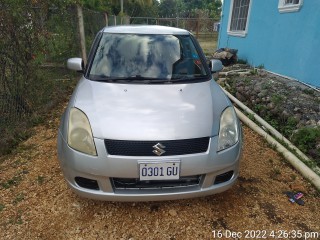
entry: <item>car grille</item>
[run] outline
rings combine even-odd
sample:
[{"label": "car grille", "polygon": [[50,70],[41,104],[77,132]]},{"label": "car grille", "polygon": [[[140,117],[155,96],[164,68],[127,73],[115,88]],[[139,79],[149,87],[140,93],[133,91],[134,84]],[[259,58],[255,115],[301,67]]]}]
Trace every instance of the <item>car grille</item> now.
[{"label": "car grille", "polygon": [[160,143],[166,148],[162,148],[165,152],[161,156],[183,155],[188,154],[202,153],[207,151],[209,143],[210,137],[203,137],[205,138],[200,138],[177,140],[153,141],[135,141],[115,140],[105,139],[105,145],[108,153],[112,155],[129,156],[157,156],[153,151],[155,150],[154,147],[156,144]]},{"label": "car grille", "polygon": [[171,188],[188,187],[199,186],[201,179],[201,175],[197,175],[193,176],[181,177],[180,178],[179,180],[156,180],[144,181],[140,181],[139,178],[112,178],[110,179],[113,184],[114,188],[118,190],[123,189],[154,189]]}]

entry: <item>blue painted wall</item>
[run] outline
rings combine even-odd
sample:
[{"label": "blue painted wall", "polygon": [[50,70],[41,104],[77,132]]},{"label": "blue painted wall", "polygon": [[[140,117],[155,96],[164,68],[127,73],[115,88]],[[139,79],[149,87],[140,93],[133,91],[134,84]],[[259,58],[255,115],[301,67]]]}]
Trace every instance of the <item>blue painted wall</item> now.
[{"label": "blue painted wall", "polygon": [[278,9],[279,0],[252,0],[249,21],[247,37],[239,37],[231,36],[227,34],[230,6],[231,0],[224,0],[223,10],[221,22],[221,29],[218,42],[218,47],[221,48],[225,47],[238,49],[238,59],[247,60],[250,65],[255,66],[263,65],[266,70],[290,77],[314,86],[320,87],[320,0],[304,0],[302,8],[298,12],[284,13],[280,13]]}]

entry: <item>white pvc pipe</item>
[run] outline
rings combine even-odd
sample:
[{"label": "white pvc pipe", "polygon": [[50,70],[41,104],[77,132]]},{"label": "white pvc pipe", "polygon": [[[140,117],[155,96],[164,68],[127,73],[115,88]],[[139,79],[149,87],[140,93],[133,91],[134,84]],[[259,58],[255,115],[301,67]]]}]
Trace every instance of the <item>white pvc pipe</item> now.
[{"label": "white pvc pipe", "polygon": [[312,162],[308,157],[295,146],[286,138],[279,132],[275,129],[258,115],[249,108],[246,106],[236,98],[223,88],[222,89],[233,102],[237,105],[243,110],[254,117],[254,119],[267,129],[273,136],[282,141],[292,150],[296,152],[300,158],[308,162]]},{"label": "white pvc pipe", "polygon": [[267,142],[276,147],[276,150],[282,154],[285,159],[289,161],[294,168],[298,171],[307,179],[320,191],[320,177],[307,166],[302,162],[293,154],[289,151],[272,137],[256,124],[235,107],[236,112],[240,120],[248,126],[253,130],[266,139]]}]

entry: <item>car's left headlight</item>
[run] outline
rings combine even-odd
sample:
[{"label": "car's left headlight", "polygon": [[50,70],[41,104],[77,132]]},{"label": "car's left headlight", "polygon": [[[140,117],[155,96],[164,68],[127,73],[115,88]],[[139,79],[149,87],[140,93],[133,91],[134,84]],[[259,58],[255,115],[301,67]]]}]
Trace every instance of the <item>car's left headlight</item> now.
[{"label": "car's left headlight", "polygon": [[71,108],[69,115],[68,128],[68,145],[72,148],[76,150],[87,154],[96,156],[97,154],[93,138],[93,136],[90,124],[88,119],[86,115],[80,110],[76,108]]},{"label": "car's left headlight", "polygon": [[218,144],[218,151],[220,151],[228,148],[232,146],[238,142],[239,138],[239,132],[237,118],[236,113],[233,107],[227,107],[223,112],[220,119],[220,126]]}]

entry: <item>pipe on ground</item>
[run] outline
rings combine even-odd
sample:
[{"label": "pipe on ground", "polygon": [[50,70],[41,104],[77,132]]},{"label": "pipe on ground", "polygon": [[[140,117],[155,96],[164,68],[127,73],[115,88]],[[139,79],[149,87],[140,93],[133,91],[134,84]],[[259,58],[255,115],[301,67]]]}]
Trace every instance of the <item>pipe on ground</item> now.
[{"label": "pipe on ground", "polygon": [[295,151],[301,159],[307,161],[307,162],[311,162],[311,160],[302,152],[295,146],[286,138],[279,132],[275,129],[269,124],[259,116],[241,102],[227,91],[223,88],[222,89],[232,101],[244,111],[253,116],[256,121],[258,122],[268,130],[273,136],[281,141],[283,141],[290,149]]},{"label": "pipe on ground", "polygon": [[255,123],[252,121],[238,109],[235,106],[235,109],[240,120],[253,130],[266,139],[267,142],[274,146],[275,146],[276,150],[282,154],[285,159],[289,161],[294,168],[299,172],[308,180],[320,191],[320,177],[307,166],[302,162],[293,154],[289,151],[272,137],[261,128]]}]

